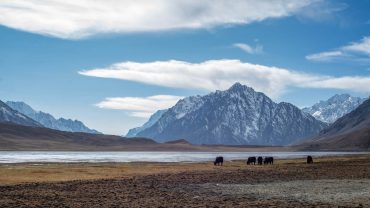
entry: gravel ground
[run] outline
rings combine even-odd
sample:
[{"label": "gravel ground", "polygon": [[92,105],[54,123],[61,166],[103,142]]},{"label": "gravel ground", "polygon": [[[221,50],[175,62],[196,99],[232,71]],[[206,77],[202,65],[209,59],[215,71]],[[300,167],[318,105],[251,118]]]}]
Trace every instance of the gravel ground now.
[{"label": "gravel ground", "polygon": [[252,185],[248,184],[205,184],[200,186],[203,188],[213,190],[217,193],[217,192],[222,195],[254,195],[266,200],[281,199],[288,201],[297,201],[308,204],[324,203],[336,206],[359,206],[370,207],[370,179],[363,179],[361,180],[304,180],[284,182],[279,182],[256,184]]}]

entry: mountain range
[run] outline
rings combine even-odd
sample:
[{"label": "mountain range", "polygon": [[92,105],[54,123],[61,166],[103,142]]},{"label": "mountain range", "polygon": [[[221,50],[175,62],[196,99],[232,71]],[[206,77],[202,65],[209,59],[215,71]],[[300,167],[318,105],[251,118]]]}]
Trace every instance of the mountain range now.
[{"label": "mountain range", "polygon": [[0,101],[0,123],[12,123],[21,125],[26,126],[30,126],[41,127],[42,125],[29,117],[24,115],[21,113],[13,109],[6,104],[4,102]]},{"label": "mountain range", "polygon": [[165,142],[178,139],[185,139],[194,144],[219,144],[238,145],[242,144],[251,145],[284,145],[292,143],[314,135],[328,125],[317,120],[312,116],[302,111],[292,104],[283,102],[279,103],[275,103],[263,93],[254,91],[252,88],[236,83],[226,91],[217,91],[204,96],[193,96],[185,98],[177,102],[177,104],[166,111],[161,116],[153,125],[137,133],[137,136],[152,138],[158,142]]},{"label": "mountain range", "polygon": [[326,128],[321,131],[317,136],[312,139],[306,141],[299,145],[300,149],[309,150],[331,150],[335,149],[352,150],[369,150],[370,146],[370,99],[367,99],[359,106],[354,110],[335,121],[335,122]]},{"label": "mountain range", "polygon": [[351,96],[348,94],[341,94],[339,95],[337,94],[325,101],[321,101],[317,103],[310,107],[305,108],[301,109],[305,112],[310,114],[319,120],[328,123],[333,123],[339,118],[354,110],[355,109],[362,103],[367,99],[365,98],[355,97]]},{"label": "mountain range", "polygon": [[18,114],[22,114],[31,119],[32,119],[43,126],[44,127],[57,130],[71,132],[82,132],[95,134],[99,134],[101,133],[93,129],[91,129],[85,126],[81,121],[62,118],[57,119],[55,118],[51,115],[50,114],[39,111],[34,110],[32,107],[23,102],[17,102],[9,101],[5,103],[14,111],[19,112]]},{"label": "mountain range", "polygon": [[[174,106],[166,110],[160,110],[151,117],[148,122],[130,133],[136,138],[132,139],[116,136],[78,132],[69,132],[45,128],[43,124],[48,120],[43,118],[55,118],[49,114],[34,110],[26,104],[21,102],[7,102],[18,110],[10,107],[0,100],[0,150],[154,150],[171,150],[206,151],[225,150],[240,151],[240,148],[249,148],[255,145],[279,145],[296,144],[285,148],[296,150],[370,150],[370,98],[364,101],[347,95],[335,95],[327,101],[321,101],[321,112],[328,108],[335,115],[346,111],[359,102],[363,102],[358,107],[339,118],[329,125],[316,119],[309,114],[291,104],[283,102],[276,103],[262,93],[255,91],[251,88],[237,83],[226,91],[217,91],[204,96],[193,96],[182,99]],[[193,144],[212,144],[210,145],[191,145]],[[338,112],[331,106],[337,106]],[[143,138],[154,138],[155,141]],[[224,146],[226,145],[239,145],[237,146]],[[327,105],[322,103],[332,103]],[[330,106],[326,108],[322,106]]]}]

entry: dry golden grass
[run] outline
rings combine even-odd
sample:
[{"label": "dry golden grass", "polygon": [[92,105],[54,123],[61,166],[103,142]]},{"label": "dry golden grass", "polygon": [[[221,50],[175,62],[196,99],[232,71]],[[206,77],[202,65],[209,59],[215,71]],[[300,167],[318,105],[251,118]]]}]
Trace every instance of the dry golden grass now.
[{"label": "dry golden grass", "polygon": [[[212,170],[220,167],[216,167],[210,162],[205,163],[98,163],[56,164],[16,164],[0,165],[0,185],[8,185],[31,182],[54,182],[61,181],[84,180],[115,178],[126,178],[151,174],[168,173],[175,173],[193,171],[199,171]],[[345,161],[355,159],[370,159],[370,155],[359,155],[355,156],[329,157],[314,158],[314,162]],[[222,168],[228,170],[255,168],[268,168],[271,166],[246,166],[244,161],[226,161]],[[276,160],[274,165],[281,165],[305,163],[305,159],[282,159]]]}]

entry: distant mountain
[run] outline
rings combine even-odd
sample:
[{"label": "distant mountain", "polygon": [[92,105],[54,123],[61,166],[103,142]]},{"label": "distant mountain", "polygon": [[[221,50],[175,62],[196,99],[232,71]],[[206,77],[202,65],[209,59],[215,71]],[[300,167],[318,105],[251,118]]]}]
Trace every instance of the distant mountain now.
[{"label": "distant mountain", "polygon": [[353,111],[340,118],[328,127],[321,131],[319,135],[313,139],[306,141],[302,144],[298,145],[301,149],[314,150],[322,149],[333,150],[337,150],[341,149],[348,150],[360,150],[358,149],[369,150],[370,148],[370,99],[368,99],[365,101]]},{"label": "distant mountain", "polygon": [[149,119],[148,121],[141,126],[139,127],[134,128],[129,130],[126,136],[127,137],[135,137],[137,134],[138,133],[150,127],[158,121],[161,117],[168,109],[164,109],[166,110],[159,110],[154,113]]},{"label": "distant mountain", "polygon": [[39,123],[30,118],[23,114],[13,109],[6,104],[4,102],[0,101],[0,123],[10,123],[17,124],[25,126],[36,126],[40,127],[43,126]]},{"label": "distant mountain", "polygon": [[136,135],[155,139],[157,142],[165,142],[180,139],[185,139],[194,144],[225,144],[232,145],[236,144],[261,145],[286,145],[316,134],[322,129],[328,125],[303,112],[298,108],[291,104],[282,102],[278,104],[274,102],[264,94],[259,92],[255,92],[252,88],[236,83],[232,87],[225,91],[217,91],[204,96],[193,96],[182,99],[174,106],[164,113],[156,123],[140,132]]},{"label": "distant mountain", "polygon": [[337,94],[325,101],[321,101],[315,104],[311,107],[301,109],[305,112],[310,114],[316,118],[317,119],[327,123],[333,123],[339,118],[350,112],[356,108],[363,102],[367,99],[363,98],[357,97],[353,97],[347,94],[343,94],[339,95]]},{"label": "distant mountain", "polygon": [[32,107],[23,102],[17,102],[9,101],[5,103],[13,109],[29,117],[43,125],[43,126],[47,128],[54,129],[62,131],[75,132],[82,132],[95,134],[99,134],[101,132],[95,131],[97,130],[90,129],[84,125],[81,121],[61,118],[57,119],[56,119],[51,115],[50,114],[39,111],[34,110]]}]

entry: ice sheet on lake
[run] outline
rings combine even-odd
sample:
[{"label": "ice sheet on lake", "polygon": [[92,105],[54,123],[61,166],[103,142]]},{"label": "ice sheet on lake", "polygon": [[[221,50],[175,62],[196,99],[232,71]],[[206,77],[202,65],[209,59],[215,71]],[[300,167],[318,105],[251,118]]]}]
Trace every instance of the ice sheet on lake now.
[{"label": "ice sheet on lake", "polygon": [[365,154],[360,152],[117,152],[119,151],[111,152],[95,152],[73,151],[0,151],[0,163],[58,163],[95,162],[193,162],[212,161],[217,156],[223,156],[225,160],[236,160],[245,159],[251,156],[272,156],[276,158],[302,158],[311,155],[315,157],[322,156],[357,154]]}]

